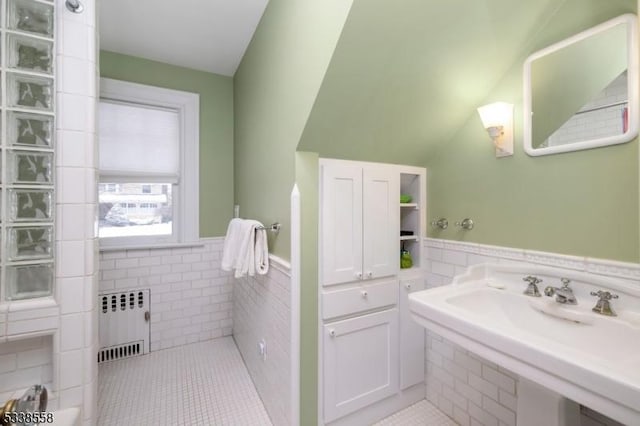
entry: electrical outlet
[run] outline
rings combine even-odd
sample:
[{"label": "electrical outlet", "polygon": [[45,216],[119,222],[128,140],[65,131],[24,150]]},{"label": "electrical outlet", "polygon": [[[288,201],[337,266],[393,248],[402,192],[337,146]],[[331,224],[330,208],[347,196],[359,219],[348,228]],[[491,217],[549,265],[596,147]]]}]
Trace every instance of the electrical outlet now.
[{"label": "electrical outlet", "polygon": [[265,339],[264,338],[260,340],[257,345],[259,354],[262,358],[263,361],[266,361],[267,357],[267,347]]}]

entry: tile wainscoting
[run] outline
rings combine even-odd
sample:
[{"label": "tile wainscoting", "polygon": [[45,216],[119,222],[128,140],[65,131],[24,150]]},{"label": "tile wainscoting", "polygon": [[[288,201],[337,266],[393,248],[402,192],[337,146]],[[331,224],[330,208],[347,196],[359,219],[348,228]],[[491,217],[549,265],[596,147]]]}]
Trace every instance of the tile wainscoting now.
[{"label": "tile wainscoting", "polygon": [[[274,425],[291,425],[291,390],[290,386],[291,368],[290,346],[291,342],[291,273],[289,264],[271,255],[269,273],[265,275],[238,279],[233,284],[233,336],[260,396]],[[266,360],[258,352],[258,344],[263,338],[266,344]]]},{"label": "tile wainscoting", "polygon": [[200,245],[191,247],[133,250],[108,251],[100,253],[100,294],[127,290],[150,289],[151,334],[149,350],[153,351],[211,339],[232,334],[232,284],[229,273],[222,271],[220,265],[224,238],[200,239]]},{"label": "tile wainscoting", "polygon": [[[268,275],[237,279],[220,268],[224,237],[200,239],[200,245],[192,247],[107,251],[100,254],[100,294],[129,290],[150,289],[151,335],[151,351],[232,335],[274,425],[289,425],[291,416],[290,397],[290,326],[290,265],[272,256]],[[257,344],[263,338],[266,344],[266,361],[258,353]]]},{"label": "tile wainscoting", "polygon": [[[427,330],[426,367],[426,387],[427,399],[462,426],[516,426],[517,387],[518,376],[513,373],[462,348]],[[628,263],[487,245],[426,238],[424,242],[426,281],[427,289],[450,284],[454,276],[463,273],[469,266],[484,263],[527,263],[583,271],[627,281],[640,286],[640,264]],[[612,426],[620,424],[583,407],[582,414],[582,424],[592,426]]]}]

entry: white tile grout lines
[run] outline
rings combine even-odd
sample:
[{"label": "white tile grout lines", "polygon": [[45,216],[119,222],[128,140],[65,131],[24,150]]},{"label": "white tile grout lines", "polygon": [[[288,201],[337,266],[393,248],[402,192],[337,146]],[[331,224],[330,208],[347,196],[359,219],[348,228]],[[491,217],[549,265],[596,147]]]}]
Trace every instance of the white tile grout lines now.
[{"label": "white tile grout lines", "polygon": [[271,422],[254,386],[237,348],[231,336],[153,352],[148,355],[101,364],[99,368],[99,386],[98,425],[104,426],[117,425],[191,425],[195,426],[242,425],[271,426]]}]

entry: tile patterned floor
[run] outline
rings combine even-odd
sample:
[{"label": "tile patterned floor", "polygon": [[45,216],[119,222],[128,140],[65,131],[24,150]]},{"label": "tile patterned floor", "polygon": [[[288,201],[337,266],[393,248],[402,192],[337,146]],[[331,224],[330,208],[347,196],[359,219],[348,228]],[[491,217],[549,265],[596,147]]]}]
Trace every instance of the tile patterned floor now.
[{"label": "tile patterned floor", "polygon": [[432,404],[425,399],[415,404],[384,419],[372,426],[457,426],[457,423],[447,416]]},{"label": "tile patterned floor", "polygon": [[232,337],[228,337],[155,352],[143,356],[106,363],[99,365],[98,414],[98,426],[120,425],[144,425],[244,426],[249,425],[270,426],[271,422],[252,382]]}]

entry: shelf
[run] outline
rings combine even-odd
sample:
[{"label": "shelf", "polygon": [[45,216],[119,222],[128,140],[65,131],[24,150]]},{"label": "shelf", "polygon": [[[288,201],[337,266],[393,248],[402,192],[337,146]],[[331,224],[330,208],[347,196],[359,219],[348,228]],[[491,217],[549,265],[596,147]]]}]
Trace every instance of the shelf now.
[{"label": "shelf", "polygon": [[415,265],[410,268],[400,268],[399,270],[399,274],[398,274],[401,279],[419,279],[423,277],[424,271],[418,266]]},{"label": "shelf", "polygon": [[400,241],[410,241],[408,240],[418,241],[418,236],[414,235],[408,235],[404,236],[400,236]]},{"label": "shelf", "polygon": [[403,208],[413,208],[418,209],[418,203],[400,203],[400,207]]}]

